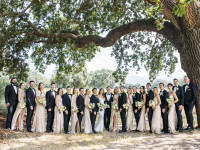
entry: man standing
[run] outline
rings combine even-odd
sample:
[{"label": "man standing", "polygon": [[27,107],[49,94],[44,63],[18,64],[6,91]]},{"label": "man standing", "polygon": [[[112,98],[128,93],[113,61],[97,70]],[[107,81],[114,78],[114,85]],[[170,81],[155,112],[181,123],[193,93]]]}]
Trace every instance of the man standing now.
[{"label": "man standing", "polygon": [[118,105],[120,113],[122,124],[122,131],[121,129],[120,133],[126,132],[126,110],[127,109],[123,108],[123,104],[126,104],[127,100],[127,96],[125,92],[124,91],[124,86],[121,86],[120,89],[121,92],[118,100]]},{"label": "man standing", "polygon": [[139,118],[140,113],[140,109],[137,108],[136,103],[136,102],[140,101],[140,95],[137,91],[137,87],[135,86],[132,87],[133,93],[133,109],[136,122],[136,128],[135,132],[140,132],[137,130],[140,117]]},{"label": "man standing", "polygon": [[26,122],[27,126],[27,130],[28,132],[32,132],[31,129],[31,121],[33,114],[33,113],[35,109],[36,104],[35,100],[36,96],[36,90],[34,88],[34,81],[31,81],[29,82],[30,86],[26,92],[26,98],[27,102],[26,100],[27,114]]},{"label": "man standing", "polygon": [[152,133],[151,123],[152,123],[153,110],[152,107],[149,107],[149,101],[154,99],[154,93],[151,89],[151,85],[152,84],[148,83],[146,85],[147,90],[146,99],[146,106],[148,114],[148,118],[150,130],[149,132]]},{"label": "man standing", "polygon": [[178,79],[174,79],[173,82],[174,83],[173,90],[176,94],[178,98],[178,102],[174,104],[176,105],[176,111],[178,120],[177,125],[177,131],[182,132],[183,132],[183,127],[182,114],[182,110],[184,103],[184,93],[182,88],[178,83]]},{"label": "man standing", "polygon": [[164,133],[168,133],[168,104],[167,99],[169,98],[169,94],[164,88],[164,84],[162,83],[159,84],[160,91],[159,96],[160,94],[161,104],[161,113],[163,121],[163,131]]},{"label": "man standing", "polygon": [[18,99],[17,95],[18,93],[18,89],[16,85],[17,83],[17,78],[13,77],[11,80],[11,84],[6,86],[5,93],[5,102],[8,109],[7,119],[6,124],[6,129],[9,130],[11,129],[11,122],[15,111],[18,103]]},{"label": "man standing", "polygon": [[190,83],[190,81],[189,77],[185,76],[184,79],[185,85],[183,86],[184,94],[184,107],[187,120],[188,126],[185,130],[192,130],[194,129],[193,124],[193,114],[192,114],[195,102],[196,102],[197,95],[196,88],[194,84]]},{"label": "man standing", "polygon": [[111,114],[111,103],[113,100],[113,94],[111,92],[110,86],[107,86],[107,92],[105,94],[105,104],[108,104],[109,106],[110,107],[105,109],[104,120],[104,125],[106,130],[109,131],[110,120]]},{"label": "man standing", "polygon": [[84,107],[85,109],[84,102],[84,89],[82,88],[80,88],[79,91],[80,94],[79,95],[77,98],[76,102],[77,102],[78,111],[79,111],[77,114],[79,122],[80,132],[82,132],[81,128],[81,124],[84,113]]},{"label": "man standing", "polygon": [[91,121],[92,127],[92,132],[95,133],[97,132],[94,130],[94,129],[96,118],[98,110],[98,104],[97,106],[98,101],[97,94],[97,89],[95,88],[94,87],[92,91],[93,93],[93,94],[90,99],[90,102],[95,104],[94,110],[93,108],[92,111],[90,114]]},{"label": "man standing", "polygon": [[55,100],[56,93],[55,88],[56,85],[53,81],[51,84],[51,88],[46,94],[46,101],[47,117],[47,125],[46,129],[48,133],[51,132],[53,132],[53,126],[54,116]]},{"label": "man standing", "polygon": [[67,86],[66,92],[67,90],[66,94],[65,94],[62,96],[63,106],[67,107],[65,108],[67,109],[63,112],[64,116],[64,129],[66,134],[68,134],[68,128],[71,115],[71,99],[72,97],[71,90],[70,86]]}]

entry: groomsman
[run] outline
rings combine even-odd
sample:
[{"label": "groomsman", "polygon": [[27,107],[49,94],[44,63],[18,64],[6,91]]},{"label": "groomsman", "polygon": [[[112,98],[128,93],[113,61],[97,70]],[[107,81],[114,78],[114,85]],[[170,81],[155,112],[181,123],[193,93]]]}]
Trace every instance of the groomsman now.
[{"label": "groomsman", "polygon": [[77,114],[79,122],[80,132],[82,132],[81,128],[81,124],[84,113],[84,107],[85,109],[84,102],[84,90],[85,89],[81,88],[80,87],[79,92],[80,93],[76,100],[77,105],[78,109],[78,113]]},{"label": "groomsman", "polygon": [[122,131],[121,129],[120,133],[126,132],[126,109],[123,108],[123,104],[126,104],[127,100],[127,96],[125,92],[124,91],[124,86],[121,86],[120,89],[121,92],[118,100],[118,105],[120,113],[122,124]]},{"label": "groomsman", "polygon": [[62,97],[63,106],[67,107],[65,108],[67,109],[63,112],[64,116],[64,129],[66,134],[68,134],[69,120],[70,122],[71,112],[71,99],[72,97],[71,90],[70,86],[67,86],[66,92],[67,90],[66,95],[65,93]]},{"label": "groomsman", "polygon": [[27,130],[28,132],[32,132],[31,129],[31,121],[33,114],[33,113],[35,109],[36,104],[35,100],[36,96],[36,90],[34,88],[34,81],[31,81],[29,82],[30,86],[26,92],[26,99],[27,115],[26,122],[27,126]]},{"label": "groomsman", "polygon": [[149,107],[149,101],[154,99],[154,93],[151,89],[151,85],[152,84],[148,83],[146,85],[147,90],[146,99],[146,106],[145,106],[147,109],[148,114],[148,118],[150,130],[149,132],[152,133],[151,123],[152,123],[153,110],[152,107]]},{"label": "groomsman", "polygon": [[182,110],[184,103],[184,93],[182,88],[178,83],[178,79],[174,79],[173,81],[174,83],[173,90],[176,94],[178,98],[178,102],[176,104],[175,102],[177,116],[178,120],[177,125],[177,131],[182,132],[183,132],[183,125],[182,114]]},{"label": "groomsman", "polygon": [[110,107],[110,108],[106,108],[105,110],[104,119],[104,125],[106,130],[109,131],[110,120],[111,114],[111,102],[113,101],[113,93],[112,95],[110,86],[107,86],[107,92],[105,94],[105,104],[108,104]]},{"label": "groomsman", "polygon": [[6,125],[6,129],[9,130],[11,129],[11,125],[12,119],[18,103],[18,99],[17,95],[18,93],[18,89],[16,85],[17,83],[17,78],[13,77],[11,80],[11,84],[6,86],[5,93],[5,102],[8,109],[7,118]]},{"label": "groomsman", "polygon": [[136,102],[140,101],[140,95],[137,91],[137,87],[135,86],[132,87],[133,93],[133,109],[136,122],[136,128],[135,132],[139,132],[139,130],[137,130],[139,122],[140,116],[139,118],[140,112],[140,108],[139,110],[136,106]]},{"label": "groomsman", "polygon": [[46,94],[46,101],[47,117],[47,124],[46,129],[48,133],[51,132],[53,132],[53,126],[54,116],[55,100],[56,93],[55,88],[56,85],[53,81],[51,84],[51,88]]},{"label": "groomsman", "polygon": [[193,114],[192,114],[195,102],[196,102],[197,94],[195,85],[191,83],[189,77],[185,76],[184,79],[185,85],[183,86],[184,94],[184,107],[187,120],[188,126],[186,129],[187,130],[192,130],[194,129],[193,124]]},{"label": "groomsman", "polygon": [[164,84],[162,83],[159,84],[160,89],[160,93],[159,93],[161,101],[161,113],[163,121],[163,131],[164,133],[168,133],[168,104],[167,99],[169,98],[169,94],[164,88]]},{"label": "groomsman", "polygon": [[93,93],[93,94],[90,99],[90,102],[95,104],[94,110],[93,108],[92,111],[90,114],[91,121],[92,127],[92,132],[95,133],[97,132],[94,130],[94,129],[96,118],[98,110],[98,104],[97,106],[98,101],[97,94],[97,89],[95,88],[94,87],[92,91]]}]

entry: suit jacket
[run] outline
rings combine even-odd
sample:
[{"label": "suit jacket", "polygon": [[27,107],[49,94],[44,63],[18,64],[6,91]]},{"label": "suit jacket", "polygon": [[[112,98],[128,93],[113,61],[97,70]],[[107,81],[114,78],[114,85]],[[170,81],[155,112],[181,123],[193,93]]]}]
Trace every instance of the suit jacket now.
[{"label": "suit jacket", "polygon": [[[178,85],[177,89],[176,90],[176,94],[178,98],[178,102],[174,104],[176,104],[176,106],[183,105],[184,105],[184,95],[183,88],[182,87]],[[173,92],[175,87],[176,86],[173,86]]]},{"label": "suit jacket", "polygon": [[183,86],[184,96],[184,104],[190,105],[192,102],[195,104],[197,97],[197,93],[195,85],[191,83],[189,83],[189,89],[188,87],[186,91],[185,92],[185,87],[186,85]]},{"label": "suit jacket", "polygon": [[118,101],[118,105],[119,109],[123,109],[121,110],[125,109],[123,108],[123,104],[126,104],[127,100],[127,96],[125,92],[122,92],[119,97]]},{"label": "suit jacket", "polygon": [[84,112],[84,107],[85,109],[84,102],[84,98],[80,93],[76,100],[77,106],[79,110],[79,114],[81,112]]},{"label": "suit jacket", "polygon": [[67,93],[63,95],[62,94],[62,98],[63,106],[65,106],[67,111],[70,113],[71,113],[71,99],[70,100],[69,95],[71,95],[71,97],[72,99],[72,94],[70,94],[68,95]]},{"label": "suit jacket", "polygon": [[26,106],[28,107],[33,106],[33,108],[36,104],[35,97],[36,99],[36,91],[34,88],[35,93],[35,95],[33,91],[30,87],[29,87],[27,91],[26,92]]},{"label": "suit jacket", "polygon": [[162,93],[160,92],[159,96],[160,94],[161,103],[161,109],[167,109],[168,108],[168,104],[167,100],[169,97],[169,93],[164,89]]},{"label": "suit jacket", "polygon": [[[54,109],[55,107],[55,98],[51,90],[49,90],[46,94],[46,109]],[[56,91],[54,91],[55,93],[55,97],[56,95]]]},{"label": "suit jacket", "polygon": [[96,96],[93,94],[90,99],[91,104],[92,103],[95,103],[95,106],[93,110],[91,111],[94,112],[98,112],[98,105],[97,104],[99,101],[97,97],[98,96]]},{"label": "suit jacket", "polygon": [[10,105],[17,105],[18,103],[18,94],[16,93],[12,84],[8,85],[7,84],[5,91],[5,103],[10,103]]},{"label": "suit jacket", "polygon": [[147,109],[148,107],[149,109],[149,101],[154,99],[154,92],[151,90],[149,90],[146,95],[146,105],[145,103]]},{"label": "suit jacket", "polygon": [[111,92],[111,96],[109,100],[107,99],[106,94],[108,93],[105,93],[105,102],[104,103],[109,105],[110,107],[109,109],[111,109],[111,103],[113,102],[113,96],[114,96]]},{"label": "suit jacket", "polygon": [[140,101],[141,99],[141,97],[139,93],[137,91],[134,95],[133,93],[132,99],[133,97],[133,109],[134,111],[139,108],[136,107],[136,102]]}]

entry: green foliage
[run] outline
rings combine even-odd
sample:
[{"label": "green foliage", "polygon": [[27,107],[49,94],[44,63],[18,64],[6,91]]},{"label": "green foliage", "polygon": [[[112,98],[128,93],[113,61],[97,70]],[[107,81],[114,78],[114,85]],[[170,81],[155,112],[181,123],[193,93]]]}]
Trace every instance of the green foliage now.
[{"label": "green foliage", "polygon": [[178,17],[182,17],[185,13],[185,9],[186,5],[192,2],[193,1],[195,0],[177,0],[177,4],[173,7],[173,11],[176,16]]}]

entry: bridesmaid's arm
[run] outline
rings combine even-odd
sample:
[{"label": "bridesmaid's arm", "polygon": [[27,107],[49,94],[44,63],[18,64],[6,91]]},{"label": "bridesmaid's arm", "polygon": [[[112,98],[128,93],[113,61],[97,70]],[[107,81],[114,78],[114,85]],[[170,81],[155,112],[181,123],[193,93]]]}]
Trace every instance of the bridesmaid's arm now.
[{"label": "bridesmaid's arm", "polygon": [[156,95],[157,101],[158,99],[158,104],[154,106],[156,107],[161,105],[161,100],[159,95]]},{"label": "bridesmaid's arm", "polygon": [[131,95],[129,96],[131,104],[132,105],[133,104],[133,100]]},{"label": "bridesmaid's arm", "polygon": [[85,96],[84,100],[84,104],[86,108],[90,111],[89,107],[87,106],[86,101],[87,96]]},{"label": "bridesmaid's arm", "polygon": [[23,91],[19,90],[18,97],[18,102],[20,102],[22,94],[22,92]]},{"label": "bridesmaid's arm", "polygon": [[178,98],[176,94],[174,93],[176,92],[173,92],[173,96],[175,99],[174,103],[177,103],[178,102]]},{"label": "bridesmaid's arm", "polygon": [[143,106],[145,106],[146,102],[146,94],[144,94],[143,97],[143,103],[144,101]]},{"label": "bridesmaid's arm", "polygon": [[57,108],[58,110],[58,95],[56,95],[55,102]]}]

